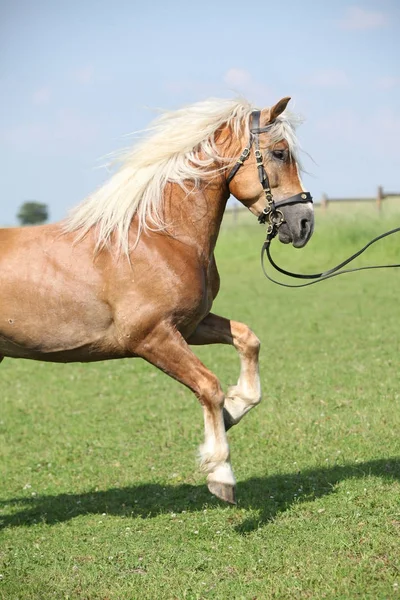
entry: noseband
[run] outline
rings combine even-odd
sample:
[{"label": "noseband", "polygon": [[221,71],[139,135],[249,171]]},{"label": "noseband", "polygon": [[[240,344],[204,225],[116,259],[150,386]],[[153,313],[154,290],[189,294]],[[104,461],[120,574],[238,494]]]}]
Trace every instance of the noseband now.
[{"label": "noseband", "polygon": [[239,158],[227,177],[228,186],[240,168],[249,157],[253,143],[259,179],[265,194],[266,206],[258,218],[260,224],[268,223],[267,230],[267,239],[272,240],[277,233],[279,228],[285,221],[284,216],[280,208],[284,206],[292,205],[302,203],[312,202],[312,195],[308,192],[302,192],[278,202],[274,201],[270,186],[269,179],[263,163],[263,157],[260,150],[259,135],[269,131],[272,124],[260,128],[260,111],[256,110],[251,113],[250,122],[250,135],[249,142],[242,152]]}]

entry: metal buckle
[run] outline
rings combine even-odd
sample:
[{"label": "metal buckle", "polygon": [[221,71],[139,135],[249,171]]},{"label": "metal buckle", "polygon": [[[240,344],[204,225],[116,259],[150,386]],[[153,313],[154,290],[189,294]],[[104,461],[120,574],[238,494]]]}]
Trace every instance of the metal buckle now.
[{"label": "metal buckle", "polygon": [[278,228],[283,224],[284,220],[284,216],[282,212],[278,209],[279,210],[270,211],[269,218],[270,223],[274,225]]}]

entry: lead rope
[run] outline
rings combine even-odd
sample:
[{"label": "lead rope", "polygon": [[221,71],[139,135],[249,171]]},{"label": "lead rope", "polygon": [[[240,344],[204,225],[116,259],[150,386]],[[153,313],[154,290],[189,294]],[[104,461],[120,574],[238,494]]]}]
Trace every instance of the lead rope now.
[{"label": "lead rope", "polygon": [[[324,272],[313,274],[300,274],[291,272],[281,268],[273,260],[270,253],[270,245],[277,232],[279,226],[271,227],[271,223],[267,230],[267,237],[262,247],[261,254],[261,264],[264,275],[272,282],[283,287],[294,288],[300,288],[315,284],[330,278],[347,273],[372,269],[389,268],[399,268],[400,264],[375,265],[348,269],[341,269],[345,266],[357,258],[371,246],[378,241],[393,234],[400,232],[400,227],[388,231],[376,237],[365,245],[365,246],[348,258],[336,266]],[[275,280],[267,273],[264,262],[264,253],[266,254],[270,264],[274,269],[283,274],[290,277],[300,279],[311,279],[315,280],[307,283],[299,284],[288,284]]]}]

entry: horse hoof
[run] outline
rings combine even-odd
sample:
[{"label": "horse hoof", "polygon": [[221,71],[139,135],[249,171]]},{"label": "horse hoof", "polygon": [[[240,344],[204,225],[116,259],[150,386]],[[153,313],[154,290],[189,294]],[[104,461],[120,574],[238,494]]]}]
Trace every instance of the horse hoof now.
[{"label": "horse hoof", "polygon": [[235,486],[225,483],[221,483],[213,481],[209,481],[208,484],[208,488],[210,492],[218,498],[226,502],[234,505],[236,504],[235,491]]},{"label": "horse hoof", "polygon": [[230,415],[226,409],[224,407],[223,410],[223,415],[224,421],[225,431],[228,431],[234,424]]}]

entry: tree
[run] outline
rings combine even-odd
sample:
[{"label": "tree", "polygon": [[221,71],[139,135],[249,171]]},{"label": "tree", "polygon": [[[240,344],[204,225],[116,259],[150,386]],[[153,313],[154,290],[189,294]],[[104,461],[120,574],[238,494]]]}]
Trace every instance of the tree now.
[{"label": "tree", "polygon": [[30,202],[26,202],[21,206],[17,215],[18,220],[20,221],[21,225],[31,225],[43,223],[48,219],[48,209],[47,205],[37,202],[32,201]]}]

